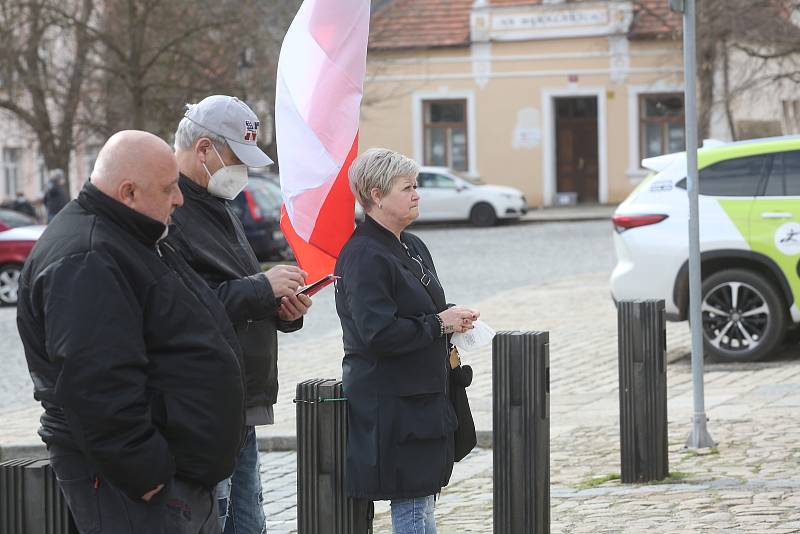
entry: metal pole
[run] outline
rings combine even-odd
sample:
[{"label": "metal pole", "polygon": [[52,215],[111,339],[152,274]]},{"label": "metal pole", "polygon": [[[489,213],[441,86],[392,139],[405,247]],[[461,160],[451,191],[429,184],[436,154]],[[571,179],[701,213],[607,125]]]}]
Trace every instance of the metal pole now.
[{"label": "metal pole", "polygon": [[701,307],[701,274],[699,224],[699,188],[697,152],[696,61],[696,21],[695,0],[685,0],[683,43],[684,47],[685,112],[686,148],[690,210],[689,233],[689,261],[690,319],[692,339],[692,364],[694,413],[692,419],[692,428],[685,446],[691,448],[705,448],[714,446],[714,442],[707,429],[707,419],[704,406],[703,357],[703,329]]}]

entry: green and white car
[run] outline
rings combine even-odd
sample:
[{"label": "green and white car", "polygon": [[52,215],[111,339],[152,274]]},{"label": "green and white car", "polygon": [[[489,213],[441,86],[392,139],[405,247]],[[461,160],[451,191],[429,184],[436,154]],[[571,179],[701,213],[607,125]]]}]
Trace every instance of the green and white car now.
[{"label": "green and white car", "polygon": [[[800,326],[800,135],[709,145],[697,151],[700,174],[700,230],[702,273],[702,314],[706,355],[729,361],[752,361],[764,358],[783,341],[787,328]],[[677,153],[644,160],[641,164],[652,172],[619,207],[614,215],[615,243],[618,262],[610,279],[614,300],[665,299],[668,319],[679,321],[688,319],[688,231],[689,205],[686,184],[686,153]]]}]

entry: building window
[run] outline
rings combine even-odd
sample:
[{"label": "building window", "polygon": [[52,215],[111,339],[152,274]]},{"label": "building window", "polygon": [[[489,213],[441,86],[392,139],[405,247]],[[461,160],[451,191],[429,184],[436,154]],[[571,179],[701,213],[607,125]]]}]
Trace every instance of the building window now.
[{"label": "building window", "polygon": [[3,171],[6,196],[13,197],[17,192],[19,184],[19,170],[20,148],[3,148]]},{"label": "building window", "polygon": [[48,172],[43,155],[39,154],[37,158],[37,171],[39,180],[40,192],[45,192],[48,180]]},{"label": "building window", "polygon": [[640,152],[643,158],[653,157],[685,150],[684,113],[684,100],[682,94],[649,94],[640,96],[639,106],[640,128]]},{"label": "building window", "polygon": [[423,102],[424,134],[424,164],[434,166],[445,166],[457,170],[468,171],[467,102],[464,98],[456,100],[429,100]]},{"label": "building window", "polygon": [[783,101],[782,104],[783,108],[784,126],[783,130],[785,134],[796,134],[800,133],[800,100],[791,100],[787,101]]}]

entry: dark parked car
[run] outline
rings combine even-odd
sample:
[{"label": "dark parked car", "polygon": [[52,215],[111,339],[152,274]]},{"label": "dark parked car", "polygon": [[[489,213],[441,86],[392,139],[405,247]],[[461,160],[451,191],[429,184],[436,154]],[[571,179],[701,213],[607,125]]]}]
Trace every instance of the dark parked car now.
[{"label": "dark parked car", "polygon": [[10,209],[0,209],[0,232],[13,228],[25,226],[36,225],[37,221],[31,217]]},{"label": "dark parked car", "polygon": [[282,201],[281,191],[276,176],[267,174],[250,172],[250,178],[246,187],[231,203],[232,208],[242,222],[246,236],[259,261],[281,261],[295,258],[279,226],[280,212]]}]

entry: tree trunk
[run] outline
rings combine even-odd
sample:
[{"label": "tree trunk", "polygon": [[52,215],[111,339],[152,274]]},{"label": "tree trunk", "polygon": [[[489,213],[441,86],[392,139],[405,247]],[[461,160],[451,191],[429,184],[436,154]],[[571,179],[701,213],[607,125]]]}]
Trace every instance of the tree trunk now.
[{"label": "tree trunk", "polygon": [[697,73],[699,89],[698,130],[698,143],[702,145],[703,140],[710,137],[711,125],[713,112],[715,85],[715,73],[717,50],[717,37],[712,30],[715,26],[714,13],[715,3],[708,0],[697,0],[697,26],[698,30],[697,39]]},{"label": "tree trunk", "polygon": [[732,140],[737,141],[738,139],[732,106],[732,102],[733,98],[730,89],[730,51],[728,38],[722,40],[722,52],[723,56],[722,60],[723,76],[723,102],[730,133]]},{"label": "tree trunk", "polygon": [[704,39],[700,44],[698,51],[698,80],[700,92],[698,126],[698,141],[702,146],[702,141],[710,136],[714,100],[715,78],[716,50],[716,43]]}]

